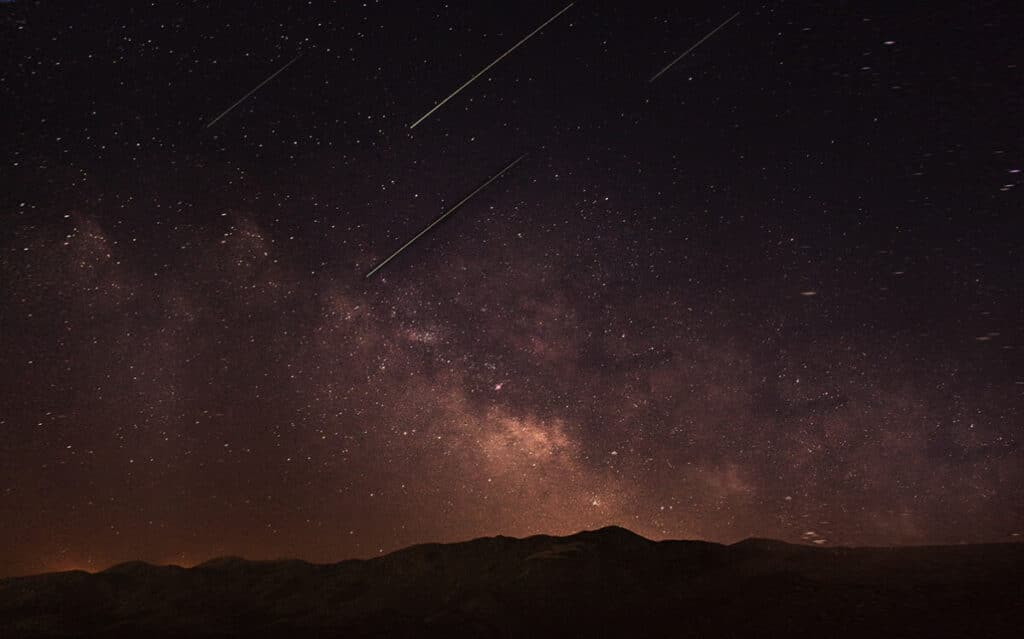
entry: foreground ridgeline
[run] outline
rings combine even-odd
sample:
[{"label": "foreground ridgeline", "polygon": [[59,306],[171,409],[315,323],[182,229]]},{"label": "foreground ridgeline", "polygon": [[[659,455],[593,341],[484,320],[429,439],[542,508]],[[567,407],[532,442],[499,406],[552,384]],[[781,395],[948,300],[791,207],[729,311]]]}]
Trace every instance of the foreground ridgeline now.
[{"label": "foreground ridgeline", "polygon": [[249,561],[231,558],[213,560],[190,569],[133,562],[93,574],[78,571],[0,580],[0,637],[146,637],[477,637],[1016,637],[1024,625],[1024,544],[889,548],[814,548],[754,539],[729,546],[693,541],[653,542],[615,527],[565,537],[487,538],[461,543],[419,545],[375,559],[318,566],[299,561]]}]

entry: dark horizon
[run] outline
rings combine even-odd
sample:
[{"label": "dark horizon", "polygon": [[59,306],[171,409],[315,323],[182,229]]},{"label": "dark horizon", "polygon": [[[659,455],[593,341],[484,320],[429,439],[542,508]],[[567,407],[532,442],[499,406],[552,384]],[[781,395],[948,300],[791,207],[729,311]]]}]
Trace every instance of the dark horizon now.
[{"label": "dark horizon", "polygon": [[968,543],[846,546],[840,545],[817,545],[810,542],[791,542],[761,537],[747,537],[734,542],[726,543],[703,539],[678,539],[674,538],[652,539],[639,534],[625,527],[612,524],[598,528],[578,531],[565,535],[538,533],[521,537],[497,534],[450,541],[422,541],[383,553],[360,557],[347,557],[323,561],[311,561],[295,556],[263,557],[250,557],[238,555],[216,555],[187,564],[150,562],[143,559],[128,559],[97,568],[74,568],[38,573],[7,575],[0,574],[0,579],[29,577],[66,572],[86,572],[90,574],[99,574],[121,566],[140,564],[156,567],[191,569],[226,560],[237,560],[247,563],[284,563],[296,561],[315,566],[330,566],[352,561],[366,561],[422,547],[443,546],[455,546],[490,540],[507,539],[522,541],[538,538],[550,538],[554,540],[563,540],[589,534],[597,534],[613,530],[620,530],[647,541],[656,542],[695,542],[719,546],[734,546],[760,542],[811,549],[876,550],[921,549],[935,549],[974,546],[994,546],[1017,545],[1024,542],[1016,537],[1010,541],[999,541]]},{"label": "dark horizon", "polygon": [[485,538],[457,544],[425,544],[371,560],[315,565],[297,561],[255,562],[223,557],[188,569],[131,562],[94,574],[73,572],[0,580],[0,634],[32,639],[74,636],[140,637],[434,637],[610,636],[646,637],[711,636],[864,637],[884,631],[900,637],[1017,637],[1024,611],[1019,598],[1024,582],[1024,543],[913,548],[824,548],[755,540],[728,546],[696,541],[652,542],[622,528],[610,527],[565,537]]},{"label": "dark horizon", "polygon": [[567,534],[617,523],[648,537],[734,542],[751,536],[821,546],[894,546],[1016,541],[1024,531],[1024,230],[1023,13],[1009,1],[878,8],[848,2],[718,3],[519,2],[514,4],[365,2],[295,8],[288,3],[113,3],[65,5],[20,1],[0,4],[0,37],[9,51],[0,82],[0,526],[0,574],[27,574],[136,559],[173,563],[226,555],[327,559],[376,556],[429,539],[444,542],[489,535]]}]

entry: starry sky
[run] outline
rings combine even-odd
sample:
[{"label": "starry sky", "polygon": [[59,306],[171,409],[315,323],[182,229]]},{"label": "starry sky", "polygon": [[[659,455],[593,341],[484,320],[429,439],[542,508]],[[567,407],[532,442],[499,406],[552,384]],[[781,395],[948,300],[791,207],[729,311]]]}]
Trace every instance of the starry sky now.
[{"label": "starry sky", "polygon": [[[410,544],[494,535],[564,534],[616,523],[649,537],[735,542],[751,535],[825,546],[1013,541],[1024,531],[1024,264],[1021,247],[1024,18],[1014,1],[931,3],[925,8],[877,10],[852,2],[629,3],[580,1],[413,129],[409,125],[558,10],[563,3],[398,2],[280,3],[59,3],[19,1],[0,3],[0,106],[0,575],[105,566],[128,559],[191,565],[217,555],[328,561],[378,555]],[[527,157],[369,279],[366,272],[522,153]],[[652,75],[738,10],[741,14],[652,83]],[[210,121],[297,55],[294,63],[210,127]]]}]

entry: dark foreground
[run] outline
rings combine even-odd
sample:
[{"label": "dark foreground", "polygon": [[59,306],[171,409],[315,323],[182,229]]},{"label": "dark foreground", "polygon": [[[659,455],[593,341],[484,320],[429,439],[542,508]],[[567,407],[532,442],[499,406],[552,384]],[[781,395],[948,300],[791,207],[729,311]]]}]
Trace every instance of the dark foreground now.
[{"label": "dark foreground", "polygon": [[1024,626],[1024,544],[878,549],[812,548],[754,539],[730,546],[688,541],[651,542],[619,527],[565,537],[488,538],[457,544],[416,546],[373,560],[314,565],[298,561],[255,562],[229,558],[214,560],[190,569],[131,562],[94,574],[79,571],[0,580],[0,637],[22,638],[68,636],[111,637],[485,637],[1016,637]]}]

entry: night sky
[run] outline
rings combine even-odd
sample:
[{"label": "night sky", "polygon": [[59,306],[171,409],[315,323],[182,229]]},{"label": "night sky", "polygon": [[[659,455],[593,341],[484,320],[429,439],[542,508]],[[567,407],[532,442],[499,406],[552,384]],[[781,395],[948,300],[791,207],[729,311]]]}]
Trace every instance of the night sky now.
[{"label": "night sky", "polygon": [[[1024,272],[1021,213],[1024,188],[1024,15],[1015,1],[918,4],[886,14],[854,2],[690,3],[578,2],[413,129],[409,125],[561,8],[561,2],[59,3],[0,2],[0,430],[0,576],[76,568],[96,570],[126,559],[191,565],[217,555],[330,561],[378,555],[410,544],[494,535],[565,534],[615,523],[652,538],[696,538],[730,543],[752,535],[826,546],[1013,541],[1024,531]],[[372,277],[366,272],[522,153],[518,163]],[[737,11],[741,14],[651,83],[651,76]],[[210,121],[296,56],[296,61],[210,127]]]}]

